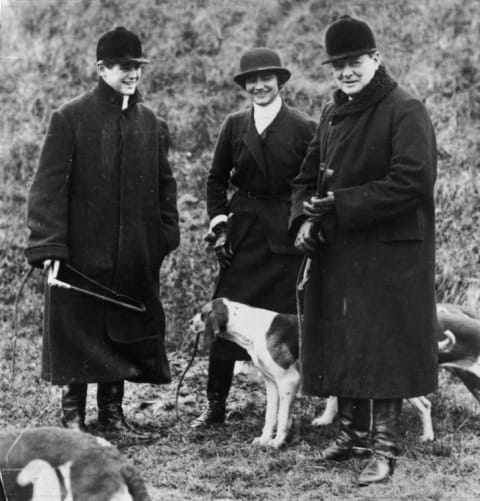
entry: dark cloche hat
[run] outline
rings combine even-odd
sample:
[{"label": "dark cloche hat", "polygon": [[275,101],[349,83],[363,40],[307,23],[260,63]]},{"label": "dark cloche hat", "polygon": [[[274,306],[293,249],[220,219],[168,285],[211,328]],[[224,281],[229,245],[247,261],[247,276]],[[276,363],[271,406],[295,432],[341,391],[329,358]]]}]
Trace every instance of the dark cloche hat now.
[{"label": "dark cloche hat", "polygon": [[244,87],[245,80],[248,76],[261,71],[271,71],[277,74],[280,84],[284,83],[290,78],[291,74],[287,68],[283,67],[279,54],[273,50],[265,47],[257,47],[245,52],[240,59],[240,71],[232,77],[236,83],[243,87]]},{"label": "dark cloche hat", "polygon": [[96,52],[97,61],[102,60],[114,63],[136,62],[142,64],[150,62],[142,56],[142,45],[138,36],[132,32],[123,27],[116,27],[116,28],[103,34],[98,41]]},{"label": "dark cloche hat", "polygon": [[326,64],[349,57],[353,57],[376,51],[376,44],[374,35],[368,24],[358,19],[353,18],[345,14],[331,24],[326,31],[325,42],[328,59],[321,63]]}]

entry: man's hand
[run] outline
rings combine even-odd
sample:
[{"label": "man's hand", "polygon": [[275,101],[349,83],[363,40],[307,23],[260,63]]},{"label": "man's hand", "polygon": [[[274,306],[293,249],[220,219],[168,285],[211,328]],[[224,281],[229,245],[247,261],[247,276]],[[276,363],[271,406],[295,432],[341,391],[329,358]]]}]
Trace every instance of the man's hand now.
[{"label": "man's hand", "polygon": [[321,219],[325,215],[333,211],[335,206],[335,200],[333,192],[328,192],[326,197],[321,197],[313,196],[310,198],[310,202],[306,201],[303,202],[303,214],[317,221]]},{"label": "man's hand", "polygon": [[297,249],[308,256],[312,255],[316,249],[319,243],[324,242],[324,240],[318,227],[312,220],[306,220],[300,227],[294,244]]}]

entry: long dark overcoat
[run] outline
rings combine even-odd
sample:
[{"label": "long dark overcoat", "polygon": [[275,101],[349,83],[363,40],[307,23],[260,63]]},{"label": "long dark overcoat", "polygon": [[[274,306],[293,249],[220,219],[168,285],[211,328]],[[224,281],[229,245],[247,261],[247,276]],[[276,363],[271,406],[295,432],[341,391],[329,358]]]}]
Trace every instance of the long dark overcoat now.
[{"label": "long dark overcoat", "polygon": [[[162,383],[171,380],[164,347],[165,319],[159,296],[159,271],[163,258],[179,244],[178,215],[176,205],[176,186],[167,157],[169,142],[167,124],[140,102],[138,93],[131,97],[128,108],[121,112],[122,97],[101,80],[94,89],[69,102],[53,113],[37,170],[30,192],[28,204],[28,224],[30,235],[26,256],[31,265],[38,266],[46,259],[59,259],[104,286],[133,298],[147,306],[143,314],[58,287],[46,288],[46,298],[42,377],[56,384],[110,381],[124,379]],[[99,292],[104,292],[62,265],[59,279]]]},{"label": "long dark overcoat", "polygon": [[[217,142],[211,168],[207,180],[207,207],[209,218],[233,213],[231,239],[234,254],[232,266],[220,272],[214,297],[225,297],[255,306],[285,313],[296,312],[295,283],[301,259],[288,232],[292,180],[298,173],[317,124],[307,115],[283,103],[279,112],[272,122],[260,136],[256,130],[252,108],[230,114],[223,123]],[[245,358],[245,354],[228,341],[220,340],[214,347],[214,351],[227,358]],[[235,191],[230,199],[228,192],[231,187]]]},{"label": "long dark overcoat", "polygon": [[347,103],[345,95],[337,91],[334,102],[327,105],[299,176],[295,181],[291,223],[291,229],[294,234],[303,220],[302,202],[316,191],[320,159],[333,171],[328,187],[335,195],[335,213],[326,217],[323,223],[327,244],[320,247],[313,259],[305,295],[305,322],[301,348],[303,391],[313,395],[336,395],[348,398],[404,398],[427,394],[436,388],[437,366],[435,331],[434,256],[434,211],[433,188],[436,175],[436,142],[431,122],[421,101],[396,85],[381,66],[359,101]]}]

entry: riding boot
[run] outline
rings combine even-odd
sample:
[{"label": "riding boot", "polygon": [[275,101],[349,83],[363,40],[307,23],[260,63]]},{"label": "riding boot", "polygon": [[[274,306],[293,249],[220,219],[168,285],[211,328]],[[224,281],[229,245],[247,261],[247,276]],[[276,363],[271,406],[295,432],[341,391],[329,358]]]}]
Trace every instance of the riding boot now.
[{"label": "riding boot", "polygon": [[338,398],[338,408],[339,432],[333,444],[323,451],[321,455],[322,459],[339,461],[346,460],[352,457],[367,457],[372,453],[368,446],[368,439],[370,428],[370,401],[367,399],[360,399]]},{"label": "riding boot", "polygon": [[100,430],[106,433],[125,435],[139,435],[139,432],[130,425],[125,418],[123,413],[122,404],[124,393],[124,381],[117,381],[106,383],[98,383],[97,391],[98,421]]},{"label": "riding boot", "polygon": [[226,412],[226,402],[233,378],[235,360],[224,360],[211,356],[209,360],[209,366],[207,386],[207,406],[200,416],[191,423],[191,428],[207,428],[213,425],[224,423]]},{"label": "riding boot", "polygon": [[77,431],[86,432],[87,430],[85,423],[85,412],[87,392],[87,383],[78,383],[67,385],[62,387],[61,407],[61,423],[66,428]]},{"label": "riding boot", "polygon": [[402,403],[402,399],[379,399],[373,401],[373,427],[372,432],[373,450],[374,452],[369,462],[359,476],[358,483],[362,486],[387,480],[393,474],[397,457],[399,453],[399,426]]}]

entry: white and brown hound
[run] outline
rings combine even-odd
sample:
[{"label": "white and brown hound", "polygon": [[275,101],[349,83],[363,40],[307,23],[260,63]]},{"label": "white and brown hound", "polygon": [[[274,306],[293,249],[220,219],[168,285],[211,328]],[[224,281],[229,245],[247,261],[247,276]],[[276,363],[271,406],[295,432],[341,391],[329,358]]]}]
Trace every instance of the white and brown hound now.
[{"label": "white and brown hound", "polygon": [[191,320],[191,327],[194,332],[205,331],[206,337],[218,336],[234,342],[246,350],[263,377],[266,385],[267,401],[264,426],[261,436],[254,439],[253,443],[278,448],[284,443],[292,423],[292,414],[291,409],[300,384],[300,376],[297,364],[298,354],[298,324],[296,315],[279,314],[269,310],[253,307],[223,298],[218,298],[209,303]]}]

